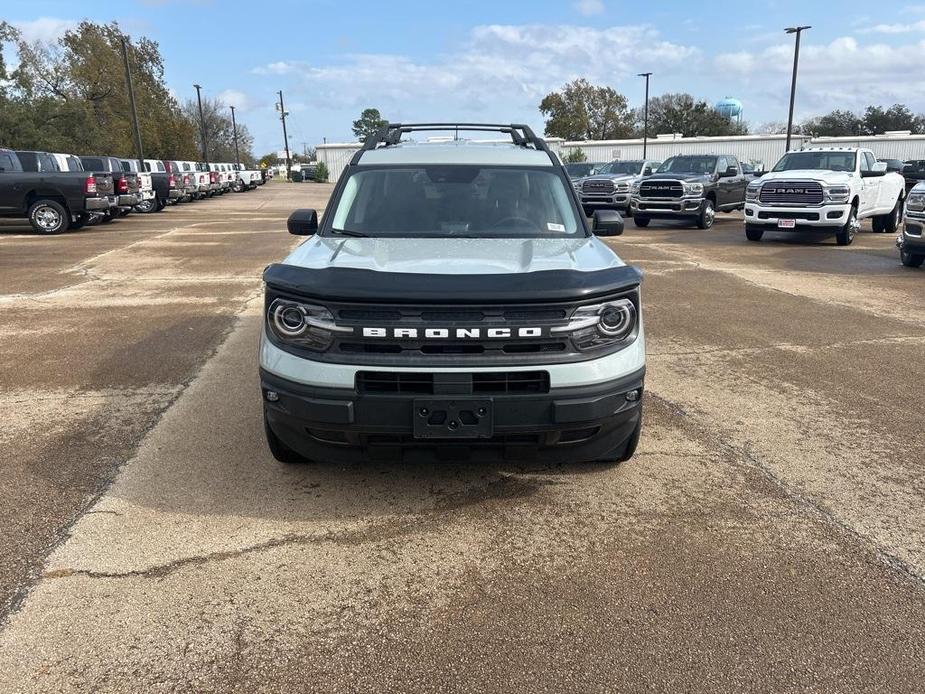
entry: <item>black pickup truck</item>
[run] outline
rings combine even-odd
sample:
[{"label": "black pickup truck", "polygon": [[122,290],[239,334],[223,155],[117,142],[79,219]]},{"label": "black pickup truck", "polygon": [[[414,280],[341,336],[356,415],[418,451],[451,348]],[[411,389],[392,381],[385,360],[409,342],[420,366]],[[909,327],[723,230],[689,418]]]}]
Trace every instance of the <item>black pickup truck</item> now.
[{"label": "black pickup truck", "polygon": [[692,222],[703,230],[712,227],[717,210],[727,212],[744,208],[746,188],[750,179],[744,175],[736,156],[710,154],[706,155],[682,155],[671,157],[663,162],[653,175],[645,177],[633,184],[630,204],[634,223],[638,227],[647,227],[651,219],[675,219]]},{"label": "black pickup truck", "polygon": [[124,171],[121,162],[118,158],[106,156],[81,156],[80,160],[88,171],[111,173],[113,179],[118,206],[109,210],[103,216],[103,222],[109,222],[116,217],[127,215],[135,206],[141,202],[140,184],[137,173]]},{"label": "black pickup truck", "polygon": [[51,155],[43,152],[23,152],[22,156],[28,162],[25,168],[16,152],[8,149],[0,149],[0,216],[12,218],[27,218],[35,232],[43,234],[56,234],[71,229],[79,229],[92,220],[95,213],[106,211],[110,206],[109,196],[113,193],[113,180],[111,175],[76,171],[59,172]]}]

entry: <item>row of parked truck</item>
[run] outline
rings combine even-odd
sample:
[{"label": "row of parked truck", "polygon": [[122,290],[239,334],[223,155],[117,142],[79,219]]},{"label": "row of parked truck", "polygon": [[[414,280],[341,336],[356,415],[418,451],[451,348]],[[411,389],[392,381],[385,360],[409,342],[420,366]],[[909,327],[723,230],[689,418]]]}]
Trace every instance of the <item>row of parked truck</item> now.
[{"label": "row of parked truck", "polygon": [[730,154],[697,154],[672,156],[663,162],[648,160],[616,161],[597,167],[584,176],[573,177],[573,185],[587,215],[598,209],[616,209],[633,218],[636,227],[647,227],[652,219],[671,219],[710,229],[718,212],[743,211],[746,238],[757,243],[769,232],[812,232],[833,235],[838,245],[851,245],[864,219],[870,219],[874,233],[895,233],[905,226],[897,239],[903,264],[917,267],[925,263],[925,240],[921,234],[925,221],[925,181],[920,183],[922,168],[919,163],[877,159],[870,149],[850,147],[809,147],[786,153],[769,172],[756,172]]},{"label": "row of parked truck", "polygon": [[109,156],[78,156],[70,154],[0,149],[0,217],[27,219],[35,232],[42,234],[56,234],[94,224],[105,223],[134,212],[143,213],[160,212],[169,205],[254,189],[266,181],[265,171],[246,169],[243,165],[224,162],[204,162],[148,159],[143,160],[125,159]]}]

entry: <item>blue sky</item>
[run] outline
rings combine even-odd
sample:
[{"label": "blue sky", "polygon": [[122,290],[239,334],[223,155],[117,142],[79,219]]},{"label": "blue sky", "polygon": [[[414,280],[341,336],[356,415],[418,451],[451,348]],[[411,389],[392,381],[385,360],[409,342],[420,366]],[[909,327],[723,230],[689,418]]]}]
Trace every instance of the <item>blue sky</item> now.
[{"label": "blue sky", "polygon": [[281,128],[273,108],[276,90],[284,89],[292,147],[352,139],[350,124],[366,106],[377,106],[390,120],[485,120],[524,121],[543,129],[537,106],[543,95],[577,76],[614,87],[637,106],[644,96],[638,72],[653,71],[651,95],[684,90],[713,102],[730,95],[742,99],[750,125],[786,120],[793,42],[782,29],[795,23],[814,25],[803,37],[797,111],[798,119],[836,108],[860,110],[869,104],[905,103],[917,111],[925,111],[925,84],[918,67],[925,52],[925,3],[843,1],[838,3],[774,0],[759,2],[651,2],[615,0],[563,0],[559,2],[399,2],[334,1],[142,0],[109,1],[3,0],[2,18],[18,26],[31,39],[52,40],[77,20],[117,21],[132,35],[146,35],[161,44],[170,88],[180,99],[194,95],[193,82],[203,84],[206,93],[236,105],[238,115],[255,137],[257,154],[282,147]]}]

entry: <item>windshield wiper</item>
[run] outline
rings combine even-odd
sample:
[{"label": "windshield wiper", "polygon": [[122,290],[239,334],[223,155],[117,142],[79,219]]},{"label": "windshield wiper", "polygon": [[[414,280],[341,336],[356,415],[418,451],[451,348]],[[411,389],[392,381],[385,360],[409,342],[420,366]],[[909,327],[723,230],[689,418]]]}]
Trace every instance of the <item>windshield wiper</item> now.
[{"label": "windshield wiper", "polygon": [[350,230],[342,230],[332,229],[332,233],[345,236],[363,238],[367,238],[370,236],[362,232]]}]

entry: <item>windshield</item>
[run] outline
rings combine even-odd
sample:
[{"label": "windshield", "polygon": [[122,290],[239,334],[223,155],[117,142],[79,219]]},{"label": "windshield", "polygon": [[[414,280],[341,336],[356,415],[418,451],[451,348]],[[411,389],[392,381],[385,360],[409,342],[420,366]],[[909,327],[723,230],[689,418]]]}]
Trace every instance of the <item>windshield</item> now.
[{"label": "windshield", "polygon": [[475,165],[441,165],[362,169],[355,170],[347,181],[331,216],[333,233],[377,237],[427,237],[500,238],[562,237],[584,235],[584,229],[574,208],[566,182],[554,168],[487,167]]},{"label": "windshield", "polygon": [[792,152],[785,155],[775,166],[773,171],[808,170],[855,171],[855,153],[846,151],[804,151],[802,152]]},{"label": "windshield", "polygon": [[639,173],[642,167],[642,162],[636,161],[615,161],[604,165],[597,170],[597,174],[605,174],[634,175]]},{"label": "windshield", "polygon": [[666,172],[684,174],[694,174],[705,175],[714,173],[716,166],[716,157],[712,156],[680,156],[668,158],[657,170],[657,174]]},{"label": "windshield", "polygon": [[571,178],[590,176],[594,168],[594,165],[590,163],[571,163],[565,165],[566,170]]}]

